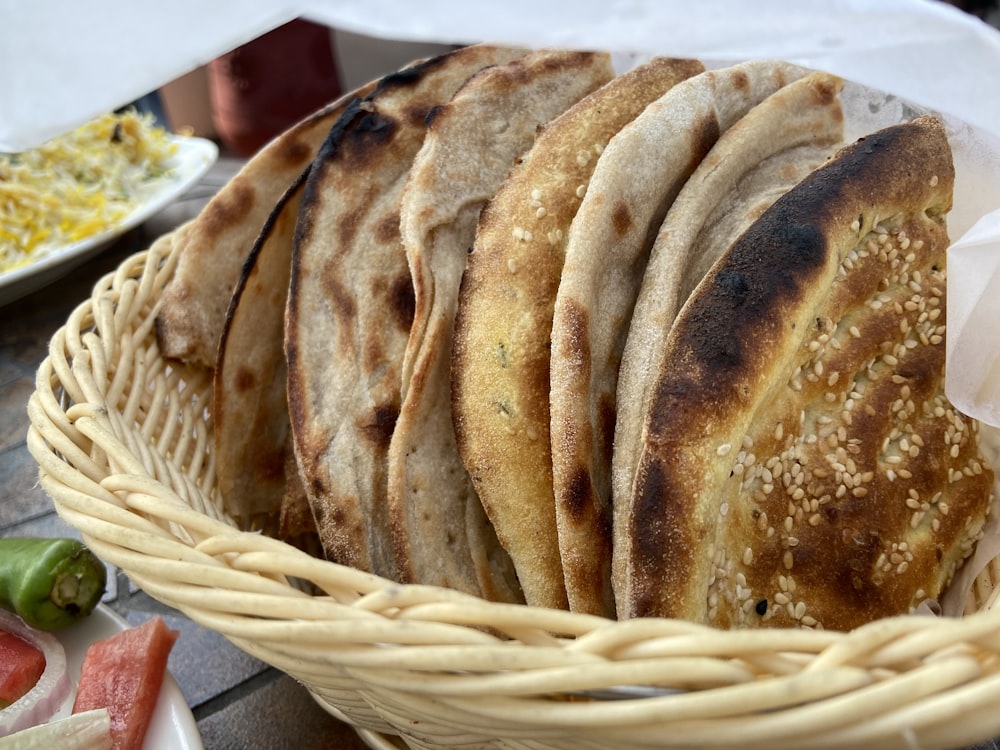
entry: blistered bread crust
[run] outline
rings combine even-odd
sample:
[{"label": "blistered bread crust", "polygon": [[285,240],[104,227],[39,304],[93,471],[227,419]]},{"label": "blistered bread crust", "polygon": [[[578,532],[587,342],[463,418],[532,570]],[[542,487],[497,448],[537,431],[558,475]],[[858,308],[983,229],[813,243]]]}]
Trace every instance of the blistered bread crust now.
[{"label": "blistered bread crust", "polygon": [[927,117],[883,130],[852,145],[778,201],[729,250],[692,295],[672,331],[644,431],[644,443],[626,521],[616,531],[621,575],[615,581],[620,616],[658,615],[688,619],[721,627],[806,626],[845,630],[877,618],[910,611],[923,600],[937,596],[978,537],[989,503],[993,475],[979,452],[976,423],[958,412],[944,396],[946,212],[951,208],[954,170],[945,132],[939,122]]}]

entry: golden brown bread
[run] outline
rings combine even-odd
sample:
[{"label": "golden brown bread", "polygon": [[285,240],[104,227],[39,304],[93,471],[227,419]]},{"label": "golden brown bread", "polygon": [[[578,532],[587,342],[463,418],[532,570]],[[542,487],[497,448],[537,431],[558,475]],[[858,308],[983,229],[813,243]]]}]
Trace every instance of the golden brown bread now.
[{"label": "golden brown bread", "polygon": [[948,242],[944,217],[951,205],[954,172],[947,138],[939,121],[926,117],[870,135],[844,150],[775,203],[721,258],[691,296],[669,333],[646,417],[632,496],[616,508],[615,584],[620,616],[663,615],[728,627],[805,625],[839,630],[911,609],[925,599],[937,596],[978,536],[990,499],[992,472],[979,453],[976,423],[957,412],[944,396],[945,259]]},{"label": "golden brown bread", "polygon": [[[538,128],[614,76],[610,56],[602,53],[543,51],[477,73],[447,104],[435,111],[424,143],[414,162],[403,196],[400,226],[414,284],[416,310],[403,364],[403,402],[389,448],[389,498],[397,555],[404,580],[482,590],[488,599],[496,581],[477,579],[477,568],[470,564],[469,525],[482,530],[488,519],[458,454],[451,410],[452,337],[460,284],[469,248],[473,245],[479,212],[512,168],[515,160],[530,148]],[[539,565],[535,577],[519,579],[527,600],[543,606],[565,607],[566,599],[560,566]]]},{"label": "golden brown bread", "polygon": [[413,286],[399,231],[400,199],[407,175],[424,138],[428,113],[447,102],[475,71],[522,56],[525,51],[477,44],[415,64],[383,78],[370,95],[349,106],[321,148],[308,179],[296,233],[285,327],[285,350],[288,360],[288,395],[296,458],[328,559],[392,579],[400,578],[393,551],[386,504],[386,468],[388,447],[400,407],[402,359],[413,318]]},{"label": "golden brown bread", "polygon": [[609,573],[594,568],[606,557],[589,554],[592,544],[610,544],[610,529],[598,536],[586,519],[574,525],[583,532],[560,550],[549,445],[549,358],[552,309],[563,265],[565,238],[598,158],[610,138],[652,101],[678,82],[705,69],[698,61],[657,58],[615,78],[548,123],[481,213],[459,296],[452,366],[452,407],[459,453],[478,494],[522,577],[547,557],[561,560],[570,610],[612,615],[613,609]]}]

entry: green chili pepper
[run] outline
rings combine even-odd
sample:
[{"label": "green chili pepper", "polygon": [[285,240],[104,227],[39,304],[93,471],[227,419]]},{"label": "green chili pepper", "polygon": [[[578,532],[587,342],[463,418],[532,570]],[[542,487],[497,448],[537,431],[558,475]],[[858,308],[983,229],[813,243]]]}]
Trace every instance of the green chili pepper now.
[{"label": "green chili pepper", "polygon": [[63,628],[90,614],[100,601],[106,589],[107,575],[105,566],[87,547],[77,540],[69,538],[42,538],[18,537],[14,538],[0,538],[0,606],[14,612],[29,625],[41,630],[55,630]]}]

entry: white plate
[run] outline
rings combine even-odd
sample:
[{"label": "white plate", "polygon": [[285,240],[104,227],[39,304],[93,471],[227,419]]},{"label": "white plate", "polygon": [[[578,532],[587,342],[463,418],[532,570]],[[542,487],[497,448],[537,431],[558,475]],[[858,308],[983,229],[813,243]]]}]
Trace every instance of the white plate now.
[{"label": "white plate", "polygon": [[[144,750],[204,750],[197,724],[176,682],[168,672],[165,677],[144,743]],[[113,635],[131,627],[129,623],[108,607],[102,604],[88,617],[69,627],[56,633],[66,652],[68,670],[75,689],[79,679],[83,660],[88,646],[93,642]],[[67,706],[57,712],[56,717],[68,716],[73,705],[70,699]]]},{"label": "white plate", "polygon": [[123,233],[137,226],[172,202],[198,181],[218,158],[218,147],[210,140],[194,137],[175,137],[178,148],[172,159],[173,170],[154,191],[123,220],[103,231],[77,242],[36,254],[28,264],[0,273],[0,306],[7,304],[61,278],[74,268],[103,249]]}]

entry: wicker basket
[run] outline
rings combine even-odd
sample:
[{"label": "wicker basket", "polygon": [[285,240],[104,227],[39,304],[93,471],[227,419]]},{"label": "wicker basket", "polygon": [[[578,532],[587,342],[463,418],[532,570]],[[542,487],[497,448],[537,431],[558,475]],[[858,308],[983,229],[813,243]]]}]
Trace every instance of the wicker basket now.
[{"label": "wicker basket", "polygon": [[[958,747],[1000,734],[1000,611],[990,593],[1000,565],[994,561],[979,577],[963,619],[912,616],[883,620],[847,634],[805,630],[717,631],[670,619],[613,622],[592,616],[490,603],[446,589],[400,585],[307,555],[277,540],[238,530],[217,508],[211,447],[210,380],[161,359],[152,323],[158,298],[176,265],[169,242],[133,256],[101,281],[53,339],[30,402],[29,449],[40,465],[41,482],[61,515],[103,559],[119,567],[146,592],[303,683],[327,710],[352,724],[372,747],[414,747],[565,748],[682,747],[803,748]],[[325,595],[304,594],[302,582],[310,582]]]}]

